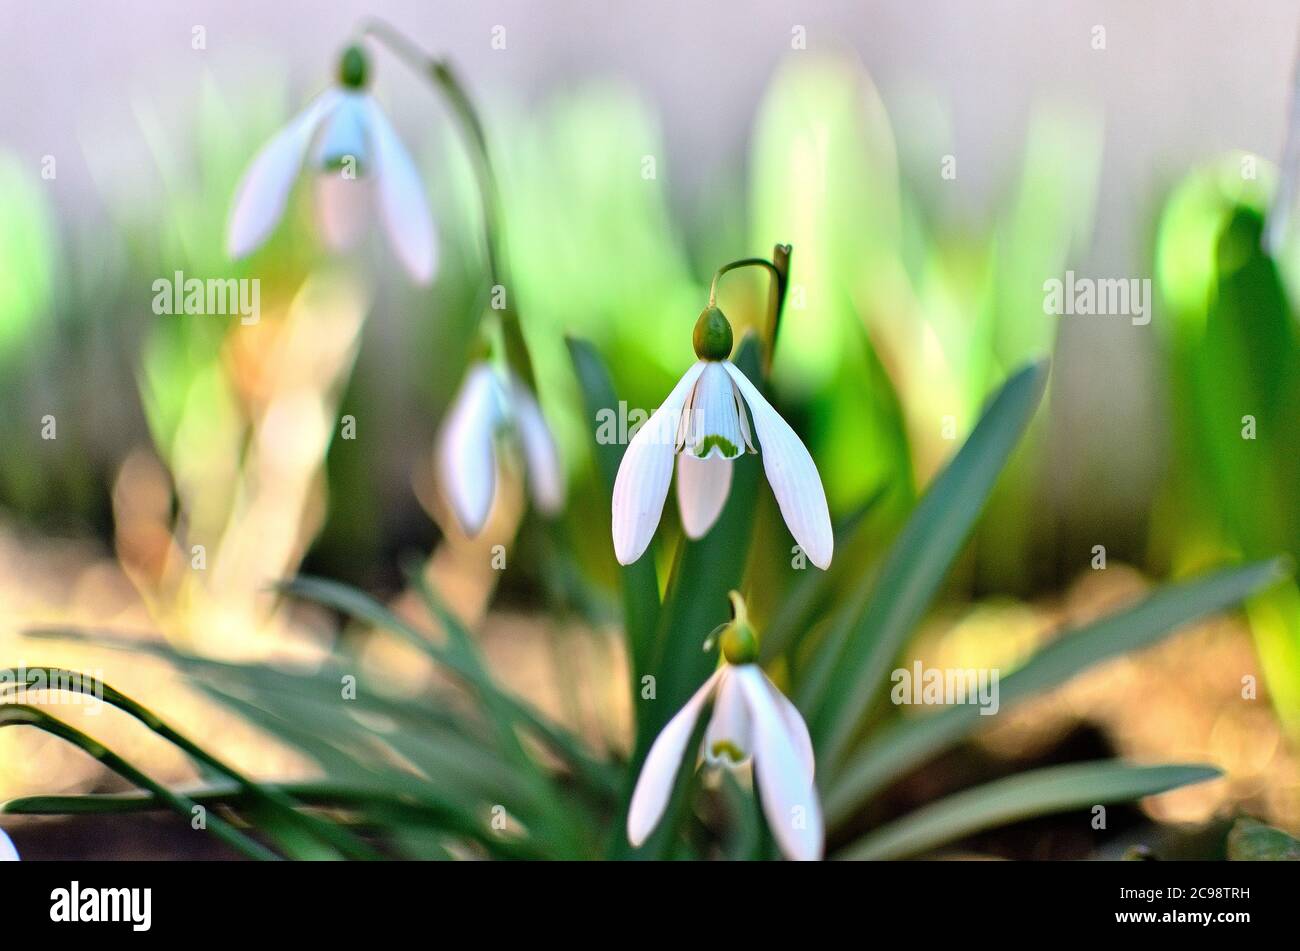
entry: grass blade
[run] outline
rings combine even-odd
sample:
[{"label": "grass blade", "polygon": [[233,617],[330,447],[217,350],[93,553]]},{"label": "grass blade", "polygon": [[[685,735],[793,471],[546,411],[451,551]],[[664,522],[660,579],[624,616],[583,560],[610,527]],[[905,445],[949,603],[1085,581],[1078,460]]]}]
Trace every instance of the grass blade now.
[{"label": "grass blade", "polygon": [[433,643],[378,602],[356,589],[325,579],[300,576],[280,586],[286,592],[338,610],[347,615],[398,635],[454,674],[465,684],[478,693],[491,692],[498,703],[580,775],[598,778],[599,788],[611,795],[616,788],[615,774],[604,764],[590,757],[570,734],[548,722],[525,702],[500,689],[490,677],[462,656]]},{"label": "grass blade", "polygon": [[1051,767],[1020,774],[952,795],[922,808],[863,837],[835,857],[858,860],[892,859],[915,855],[988,828],[1044,814],[1132,800],[1219,777],[1220,771],[1212,766],[1194,765],[1134,766],[1117,761],[1099,761]]},{"label": "grass blade", "polygon": [[[1159,590],[1136,605],[1061,636],[1037,653],[1021,668],[999,681],[1000,710],[1057,686],[1090,667],[1128,651],[1148,646],[1183,626],[1227,608],[1286,577],[1287,561],[1274,560],[1226,570]],[[830,824],[841,820],[895,778],[985,724],[975,705],[954,705],[936,713],[902,721],[882,732],[849,759],[826,793],[827,818]]]},{"label": "grass blade", "polygon": [[[396,792],[385,787],[326,781],[307,781],[275,785],[277,791],[307,806],[355,812],[369,818],[380,818],[383,830],[389,830],[396,825],[415,825],[435,829],[476,842],[497,857],[509,859],[550,857],[524,842],[505,839],[489,831],[484,824],[434,795],[431,789]],[[108,815],[143,813],[170,807],[149,791],[110,794],[74,795],[43,795],[18,798],[4,803],[0,812],[13,815]],[[218,783],[182,792],[187,798],[210,809],[221,806],[238,810],[253,803],[246,791],[234,783]]]},{"label": "grass blade", "polygon": [[[798,646],[800,640],[814,624],[816,612],[829,600],[841,571],[841,563],[835,562],[828,571],[804,571],[781,600],[779,605],[764,629],[760,651],[760,663],[767,664],[790,648]],[[866,518],[889,493],[889,484],[882,484],[872,491],[858,508],[834,526],[835,551],[843,552]]]},{"label": "grass blade", "polygon": [[258,783],[177,731],[150,710],[114,688],[91,676],[67,669],[44,667],[0,669],[0,683],[9,686],[21,685],[29,689],[45,688],[66,690],[98,698],[128,714],[202,764],[234,780],[242,786],[269,811],[289,824],[309,833],[319,840],[354,858],[373,859],[382,857],[365,842],[351,835],[347,831],[313,816],[300,813],[292,801]]},{"label": "grass blade", "polygon": [[[158,800],[190,822],[194,819],[197,804],[187,796],[173,792],[155,781],[103,745],[68,724],[37,709],[23,704],[5,704],[0,707],[0,727],[13,726],[31,726],[60,738],[79,748],[128,781],[152,793]],[[205,811],[205,830],[250,858],[261,860],[280,860],[279,856],[220,817]]]},{"label": "grass blade", "polygon": [[[659,587],[655,569],[654,542],[643,557],[632,564],[621,568],[624,627],[634,692],[638,689],[641,676],[650,670],[654,655],[654,647],[660,609]],[[594,347],[584,340],[568,338],[566,342],[582,394],[588,421],[594,426],[601,413],[617,409],[619,401],[607,369]],[[616,444],[595,441],[595,455],[605,496],[612,499],[614,483],[625,448]]]},{"label": "grass blade", "polygon": [[865,610],[844,645],[809,724],[820,758],[832,764],[841,758],[899,650],[923,614],[965,542],[1000,473],[1038,405],[1046,383],[1048,365],[1044,361],[1021,369],[1004,384],[959,452],[935,480],[907,522],[881,568]]}]

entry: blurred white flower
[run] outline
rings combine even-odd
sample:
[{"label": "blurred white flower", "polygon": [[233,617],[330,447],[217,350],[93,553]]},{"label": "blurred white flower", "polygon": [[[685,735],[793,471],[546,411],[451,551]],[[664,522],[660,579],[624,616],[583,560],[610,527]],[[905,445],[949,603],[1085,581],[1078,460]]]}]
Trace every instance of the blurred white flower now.
[{"label": "blurred white flower", "polygon": [[489,363],[479,362],[470,368],[439,435],[436,461],[442,489],[464,531],[472,537],[483,528],[495,494],[498,435],[515,435],[522,451],[528,483],[535,505],[546,514],[556,514],[563,504],[564,478],[556,446],[536,399],[529,387],[511,373],[505,380]]},{"label": "blurred white flower", "polygon": [[19,857],[18,853],[14,845],[3,829],[0,829],[0,861],[18,861]]},{"label": "blurred white flower", "polygon": [[755,453],[754,432],[758,438],[766,474],[789,530],[811,562],[823,570],[830,564],[834,543],[827,501],[817,468],[801,440],[742,372],[727,359],[732,345],[731,328],[719,309],[710,306],[701,316],[695,330],[695,348],[700,360],[690,367],[668,397],[631,440],[618,469],[612,500],[612,528],[616,556],[621,564],[631,564],[643,555],[659,522],[671,479],[674,456],[677,460],[677,496],[684,530],[690,539],[704,536],[718,518],[729,494],[733,460],[747,450]]},{"label": "blurred white flower", "polygon": [[227,253],[238,260],[264,244],[281,218],[295,182],[307,163],[316,176],[317,217],[325,242],[336,249],[350,245],[358,235],[362,206],[367,203],[373,188],[392,249],[413,279],[422,285],[432,281],[436,260],[436,240],[431,214],[415,164],[373,97],[364,89],[368,65],[358,47],[350,47],[343,56],[339,84],[322,93],[259,151],[237,188],[227,236]]},{"label": "blurred white flower", "polygon": [[785,856],[797,860],[818,860],[824,849],[824,825],[814,781],[814,754],[807,728],[797,708],[787,699],[754,662],[722,665],[662,730],[649,750],[631,800],[627,824],[628,839],[635,846],[640,846],[658,824],[671,795],[678,769],[704,704],[715,699],[700,754],[710,765],[736,768],[752,758],[762,806],[770,828]]}]

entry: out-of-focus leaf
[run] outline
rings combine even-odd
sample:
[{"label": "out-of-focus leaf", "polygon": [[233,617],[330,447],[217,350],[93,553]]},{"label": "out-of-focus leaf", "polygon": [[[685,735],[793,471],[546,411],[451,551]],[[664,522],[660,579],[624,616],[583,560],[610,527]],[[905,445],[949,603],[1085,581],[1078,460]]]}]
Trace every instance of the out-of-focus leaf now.
[{"label": "out-of-focus leaf", "polygon": [[[4,196],[0,209],[0,364],[12,369],[14,363],[30,345],[33,337],[43,337],[48,330],[56,254],[55,234],[52,215],[41,189],[33,185],[31,175],[8,151],[0,151],[0,195]],[[47,326],[41,328],[40,321],[44,316]]]},{"label": "out-of-focus leaf", "polygon": [[[24,630],[24,638],[62,640],[112,650],[145,655],[167,661],[193,680],[225,685],[235,685],[272,693],[283,693],[321,702],[338,697],[344,676],[356,676],[351,667],[346,668],[336,660],[328,660],[310,667],[274,667],[263,664],[244,664],[193,655],[161,642],[124,637],[110,633],[49,628]],[[409,699],[383,692],[383,686],[358,676],[356,698],[349,701],[354,709],[401,723],[411,729],[444,728],[466,731],[470,728],[464,718],[432,698]]]},{"label": "out-of-focus leaf", "polygon": [[[1178,522],[1155,525],[1157,541],[1171,550],[1171,560],[1188,561],[1207,545],[1239,551],[1249,559],[1284,551],[1300,558],[1300,509],[1293,503],[1300,490],[1300,417],[1293,409],[1300,401],[1300,333],[1291,296],[1298,290],[1283,283],[1294,255],[1269,256],[1262,247],[1264,208],[1275,178],[1265,162],[1258,178],[1240,171],[1256,157],[1234,153],[1187,176],[1170,197],[1161,219],[1156,254],[1156,275],[1171,318],[1160,322],[1171,363],[1169,401],[1183,410],[1173,417],[1175,462],[1170,468],[1168,511],[1177,512]],[[1249,603],[1247,614],[1274,705],[1291,735],[1300,737],[1300,591],[1288,585]]]},{"label": "out-of-focus leaf", "polygon": [[[1100,662],[1156,642],[1186,624],[1225,609],[1284,578],[1284,562],[1272,561],[1222,571],[1205,578],[1161,589],[1138,604],[1061,636],[1036,654],[1023,667],[1000,680],[998,693],[999,711],[1056,686]],[[976,705],[963,704],[896,723],[868,742],[859,752],[851,755],[825,795],[828,823],[843,820],[859,805],[893,779],[980,727],[987,719]]]},{"label": "out-of-focus leaf", "polygon": [[[660,611],[659,591],[655,568],[654,541],[641,559],[621,569],[625,635],[634,692],[639,686],[641,676],[649,670],[654,653],[654,639]],[[602,412],[617,412],[619,401],[608,373],[596,350],[586,341],[568,338],[568,346],[574,369],[582,389],[586,418],[594,427]],[[596,440],[595,455],[606,497],[611,499],[615,480],[625,447]],[[612,539],[607,522],[597,527]]]},{"label": "out-of-focus leaf", "polygon": [[821,760],[832,765],[841,758],[892,661],[923,614],[966,539],[1003,466],[1036,408],[1048,377],[1046,362],[1022,368],[1003,386],[960,451],[935,480],[895,542],[873,586],[866,608],[844,645],[831,674],[824,696],[819,698],[809,724]]},{"label": "out-of-focus leaf", "polygon": [[835,858],[865,860],[898,858],[917,854],[987,828],[1040,815],[1108,803],[1122,802],[1213,779],[1221,774],[1215,767],[1199,765],[1135,766],[1116,761],[1098,761],[1045,768],[1018,775],[960,792],[916,811],[859,839]]},{"label": "out-of-focus leaf", "polygon": [[254,800],[260,801],[264,813],[287,826],[291,826],[329,844],[329,851],[336,849],[357,858],[378,858],[377,854],[363,842],[349,835],[345,830],[297,811],[294,803],[271,788],[264,787],[172,727],[146,707],[97,678],[76,671],[45,667],[26,667],[21,669],[0,669],[0,689],[21,685],[27,689],[47,689],[74,692],[99,699],[123,711],[184,752],[198,763],[240,783]]},{"label": "out-of-focus leaf", "polygon": [[282,586],[285,591],[335,608],[352,617],[397,634],[478,691],[494,692],[494,702],[510,712],[522,725],[544,742],[559,756],[574,763],[577,770],[585,775],[594,775],[602,772],[601,765],[589,757],[576,740],[562,729],[548,722],[526,703],[501,690],[485,672],[463,658],[433,643],[378,602],[356,589],[323,579],[300,576]]},{"label": "out-of-focus leaf", "polygon": [[[82,750],[113,772],[139,787],[147,790],[188,822],[196,815],[196,804],[186,796],[174,792],[155,781],[111,750],[63,721],[35,708],[22,704],[0,704],[0,727],[13,726],[31,726],[60,738]],[[262,860],[274,860],[280,857],[219,816],[207,815],[205,826],[206,831],[250,858]]]},{"label": "out-of-focus leaf", "polygon": [[840,362],[827,356],[845,353],[855,329],[840,318],[839,301],[852,300],[859,311],[867,311],[861,292],[893,283],[900,224],[898,169],[893,132],[883,100],[861,65],[849,57],[791,57],[773,79],[756,119],[751,176],[751,233],[758,247],[780,235],[796,249],[790,281],[804,289],[811,305],[784,321],[775,369],[775,378],[795,391],[811,392],[830,382]]},{"label": "out-of-focus leaf", "polygon": [[1241,818],[1235,822],[1227,837],[1227,858],[1231,861],[1300,861],[1300,841],[1283,831],[1250,818]]},{"label": "out-of-focus leaf", "polygon": [[[795,645],[815,620],[814,614],[826,601],[833,589],[833,582],[842,573],[841,562],[834,562],[828,571],[804,571],[781,600],[775,613],[764,628],[761,646],[761,663],[766,664],[781,654],[789,647]],[[880,486],[851,514],[837,523],[834,528],[835,550],[841,553],[867,516],[888,493],[889,486]]]},{"label": "out-of-focus leaf", "polygon": [[[381,786],[361,785],[318,780],[274,785],[275,790],[308,806],[354,812],[388,831],[400,826],[420,826],[439,830],[459,838],[476,842],[491,854],[508,859],[549,857],[524,841],[505,838],[490,830],[485,823],[439,800],[429,788],[418,794],[406,791],[396,792]],[[131,792],[114,794],[29,796],[10,800],[0,807],[0,812],[16,815],[94,815],[136,813],[168,808],[167,804],[150,793]],[[247,792],[235,784],[221,783],[183,791],[187,798],[208,808],[220,806],[239,810],[251,801]]]}]

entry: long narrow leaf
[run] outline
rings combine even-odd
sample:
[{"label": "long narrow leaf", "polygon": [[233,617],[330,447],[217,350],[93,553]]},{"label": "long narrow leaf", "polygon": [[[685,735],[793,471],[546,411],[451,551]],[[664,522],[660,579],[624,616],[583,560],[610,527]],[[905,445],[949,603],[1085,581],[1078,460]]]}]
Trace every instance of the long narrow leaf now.
[{"label": "long narrow leaf", "polygon": [[91,676],[74,671],[47,667],[31,667],[18,670],[10,668],[0,669],[0,680],[7,684],[21,684],[29,688],[40,686],[71,691],[101,699],[128,714],[202,764],[223,774],[241,784],[255,799],[259,799],[274,814],[352,857],[373,859],[380,857],[368,844],[339,828],[312,816],[300,813],[293,802],[271,789],[267,789],[173,728],[150,710],[125,694]]},{"label": "long narrow leaf", "polygon": [[[149,791],[162,802],[188,821],[192,821],[198,804],[184,795],[173,792],[155,781],[111,750],[65,722],[24,704],[0,704],[0,727],[13,726],[31,726],[58,737],[81,749],[109,769],[135,785]],[[205,815],[204,827],[207,832],[251,858],[262,860],[279,860],[279,856],[217,815]]]},{"label": "long narrow leaf", "polygon": [[491,678],[460,656],[433,643],[378,602],[356,589],[325,579],[301,576],[281,585],[284,591],[336,609],[352,617],[397,634],[477,691],[496,691],[496,700],[557,755],[582,773],[589,775],[608,774],[597,761],[593,760],[567,732],[548,722],[525,702],[500,689]]},{"label": "long narrow leaf", "polygon": [[833,764],[841,758],[893,660],[923,614],[967,538],[1004,465],[1028,423],[1042,395],[1049,370],[1046,361],[1021,369],[1004,384],[959,452],[934,481],[895,542],[872,589],[865,611],[852,630],[834,667],[825,693],[816,708],[809,726],[821,759]]},{"label": "long narrow leaf", "polygon": [[1099,761],[1051,767],[1017,775],[952,795],[874,831],[834,857],[846,859],[893,859],[917,854],[988,828],[1044,814],[1132,800],[1219,777],[1221,771],[1209,765],[1134,766],[1116,761]]},{"label": "long narrow leaf", "polygon": [[[826,603],[842,570],[840,562],[834,562],[828,571],[804,571],[781,600],[778,608],[763,630],[760,659],[765,664],[779,656],[789,648],[796,647],[809,628],[813,626],[817,609]],[[889,484],[884,484],[876,488],[856,510],[834,526],[834,546],[836,551],[842,552],[869,515],[888,494]]]},{"label": "long narrow leaf", "polygon": [[[642,559],[621,568],[625,634],[634,691],[639,684],[641,676],[649,671],[654,652],[654,638],[658,623],[660,607],[659,591],[655,565],[654,542]],[[572,363],[581,388],[588,421],[594,428],[600,413],[616,410],[618,398],[606,367],[595,349],[585,341],[568,337],[567,342]],[[611,499],[614,484],[625,447],[596,440],[595,455],[605,496]]]},{"label": "long narrow leaf", "polygon": [[[1152,644],[1185,625],[1225,609],[1286,577],[1286,561],[1276,560],[1226,570],[1196,580],[1161,589],[1134,606],[1063,635],[1033,656],[1024,667],[999,681],[999,710],[1005,710],[1028,698],[1059,685],[1084,670],[1120,654]],[[893,725],[850,758],[825,796],[828,822],[839,822],[891,780],[979,728],[990,718],[980,715],[978,706],[962,704]]]},{"label": "long narrow leaf", "polygon": [[[495,856],[512,859],[549,857],[523,841],[508,840],[487,830],[485,824],[468,817],[459,809],[438,798],[428,786],[421,790],[396,792],[383,787],[321,781],[306,781],[274,785],[278,792],[308,806],[358,812],[367,817],[382,817],[384,830],[398,824],[430,827],[477,842]],[[166,802],[149,792],[82,795],[44,795],[17,798],[4,803],[0,812],[13,815],[107,815],[140,813],[170,808]],[[220,783],[180,792],[187,798],[210,809],[219,806],[239,809],[256,803],[245,790],[233,783]]]}]

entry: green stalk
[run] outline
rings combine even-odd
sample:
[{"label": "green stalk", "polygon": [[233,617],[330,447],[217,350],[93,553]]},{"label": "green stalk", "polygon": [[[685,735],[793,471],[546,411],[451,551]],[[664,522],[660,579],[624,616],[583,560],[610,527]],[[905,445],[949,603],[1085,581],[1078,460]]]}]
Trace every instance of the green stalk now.
[{"label": "green stalk", "polygon": [[768,318],[765,330],[765,350],[763,356],[763,375],[769,378],[788,286],[791,246],[777,243],[774,247],[772,259],[756,258],[739,259],[719,267],[712,278],[709,295],[709,306],[716,306],[718,289],[721,278],[731,271],[747,267],[760,267],[769,271],[772,281],[769,297]]},{"label": "green stalk", "polygon": [[458,121],[476,179],[484,227],[484,243],[490,282],[507,289],[505,309],[490,311],[494,318],[491,326],[485,328],[497,357],[535,391],[536,381],[531,361],[516,312],[510,302],[514,294],[508,279],[504,222],[500,192],[482,122],[471,98],[448,61],[432,58],[406,35],[382,19],[373,18],[365,22],[361,32],[382,44],[417,73],[428,79],[442,96]]}]

